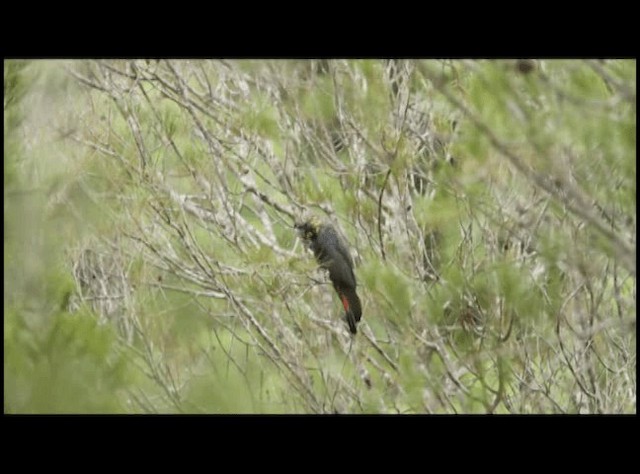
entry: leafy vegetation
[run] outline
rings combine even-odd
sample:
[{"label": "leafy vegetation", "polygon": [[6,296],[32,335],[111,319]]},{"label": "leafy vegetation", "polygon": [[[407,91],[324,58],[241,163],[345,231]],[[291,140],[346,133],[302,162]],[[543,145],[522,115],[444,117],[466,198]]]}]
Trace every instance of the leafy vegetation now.
[{"label": "leafy vegetation", "polygon": [[[110,60],[106,61],[5,61],[5,227],[4,376],[6,413],[633,413],[636,409],[636,162],[636,91],[635,60],[502,60],[482,61],[336,60],[238,61]],[[358,335],[351,339],[329,281],[295,235],[293,223],[313,214],[336,224],[351,244],[364,311]]]}]

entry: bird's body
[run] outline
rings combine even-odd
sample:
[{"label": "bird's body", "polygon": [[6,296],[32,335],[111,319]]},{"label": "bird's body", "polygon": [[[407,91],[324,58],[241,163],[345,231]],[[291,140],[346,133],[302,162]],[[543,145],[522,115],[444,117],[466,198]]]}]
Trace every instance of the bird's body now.
[{"label": "bird's body", "polygon": [[346,245],[332,226],[313,219],[295,226],[300,230],[302,237],[311,249],[321,266],[329,271],[329,277],[343,305],[349,329],[352,334],[357,334],[356,323],[360,321],[362,312],[360,300],[356,292],[357,283],[353,270],[353,261]]}]

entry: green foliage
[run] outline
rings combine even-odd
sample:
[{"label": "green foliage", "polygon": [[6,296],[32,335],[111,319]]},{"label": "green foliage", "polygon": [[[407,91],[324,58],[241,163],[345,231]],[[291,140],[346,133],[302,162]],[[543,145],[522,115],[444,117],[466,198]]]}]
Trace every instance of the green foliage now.
[{"label": "green foliage", "polygon": [[411,286],[404,276],[391,268],[381,265],[380,263],[372,262],[363,267],[361,272],[361,276],[364,280],[364,284],[369,290],[379,294],[384,304],[386,314],[388,319],[392,321],[406,323],[411,313]]},{"label": "green foliage", "polygon": [[[5,234],[4,367],[5,413],[110,413],[124,411],[119,393],[129,383],[132,370],[111,326],[98,324],[95,314],[85,310],[70,314],[68,310],[75,288],[75,283],[64,261],[64,245],[73,241],[73,230],[81,227],[65,212],[49,212],[53,200],[66,188],[71,208],[81,201],[83,193],[74,186],[73,177],[63,176],[51,168],[35,181],[25,179],[38,164],[25,154],[20,130],[23,120],[5,122],[5,142],[11,146],[11,153],[5,155],[5,166],[11,166],[16,174],[5,182],[5,223],[10,232]],[[9,79],[5,84],[5,92],[13,98],[6,106],[6,115],[23,114],[22,106],[27,99],[38,70],[35,64],[26,64],[9,61],[5,63],[5,77],[9,73]],[[60,83],[47,83],[50,90],[60,91]]]},{"label": "green foliage", "polygon": [[269,99],[258,94],[252,100],[248,101],[245,110],[240,114],[239,119],[238,126],[242,127],[268,138],[277,138],[279,130],[278,123],[277,110],[270,103]]},{"label": "green foliage", "polygon": [[275,395],[280,389],[281,383],[278,378],[265,372],[258,360],[250,356],[230,332],[223,331],[216,334],[215,342],[205,351],[206,355],[195,368],[195,376],[191,378],[185,390],[185,410],[192,413],[236,414],[251,413],[280,413],[285,410],[275,402]]},{"label": "green foliage", "polygon": [[99,326],[94,315],[88,312],[79,312],[72,315],[63,311],[51,315],[51,327],[35,331],[26,324],[26,316],[15,311],[6,311],[4,329],[4,358],[5,412],[12,413],[112,413],[125,411],[119,391],[125,389],[132,380],[132,371],[125,353],[119,348],[114,329],[107,325]]},{"label": "green foliage", "polygon": [[[23,78],[25,68],[29,65],[24,61],[4,61],[4,157],[4,187],[5,201],[7,197],[7,192],[11,192],[18,187],[18,169],[19,159],[22,152],[20,139],[18,140],[13,132],[21,125],[24,115],[19,105],[29,86]],[[7,208],[5,204],[5,213]]]},{"label": "green foliage", "polygon": [[[289,60],[291,61],[5,61],[5,411],[13,413],[124,412],[175,413],[603,413],[635,411],[635,317],[636,135],[634,61]],[[325,274],[297,238],[292,224],[311,214],[335,223],[351,244],[364,316],[352,341],[347,334],[340,305]]]},{"label": "green foliage", "polygon": [[327,122],[331,122],[335,116],[335,109],[332,84],[330,78],[323,78],[318,81],[316,87],[312,90],[306,92],[301,98],[301,109],[305,116],[312,120],[318,120]]}]

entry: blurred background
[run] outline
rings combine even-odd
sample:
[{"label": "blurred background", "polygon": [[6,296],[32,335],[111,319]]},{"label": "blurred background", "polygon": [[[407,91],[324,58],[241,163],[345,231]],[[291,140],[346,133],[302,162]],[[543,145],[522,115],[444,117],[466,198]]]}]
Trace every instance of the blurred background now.
[{"label": "blurred background", "polygon": [[[4,60],[4,413],[573,413],[636,413],[636,64],[633,60],[160,60]],[[357,336],[351,339],[329,279],[296,235],[293,222],[312,216],[334,224],[346,238],[353,254],[364,315]]]}]

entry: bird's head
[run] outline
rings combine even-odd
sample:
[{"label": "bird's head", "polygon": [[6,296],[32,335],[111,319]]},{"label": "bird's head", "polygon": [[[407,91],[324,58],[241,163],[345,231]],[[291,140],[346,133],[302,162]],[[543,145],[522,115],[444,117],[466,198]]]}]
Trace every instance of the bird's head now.
[{"label": "bird's head", "polygon": [[310,241],[316,238],[322,224],[318,218],[314,216],[307,220],[303,222],[297,223],[294,226],[298,231],[301,237],[306,241]]}]

